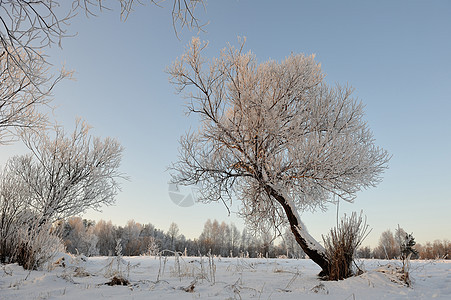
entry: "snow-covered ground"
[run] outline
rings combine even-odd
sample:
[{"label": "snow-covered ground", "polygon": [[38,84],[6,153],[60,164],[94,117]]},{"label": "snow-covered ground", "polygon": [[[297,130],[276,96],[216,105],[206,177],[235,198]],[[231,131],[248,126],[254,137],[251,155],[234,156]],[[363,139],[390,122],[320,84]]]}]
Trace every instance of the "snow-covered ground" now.
[{"label": "snow-covered ground", "polygon": [[[122,261],[112,257],[74,258],[67,255],[55,265],[52,270],[40,271],[26,271],[15,264],[3,265],[0,271],[0,299],[114,299],[264,299],[451,299],[451,261],[413,261],[411,268],[412,287],[405,286],[390,272],[401,265],[399,261],[365,260],[360,261],[366,271],[362,275],[338,282],[322,281],[315,276],[320,270],[311,260],[230,258],[186,257],[124,257]],[[131,283],[127,286],[110,286],[105,284],[115,275],[124,277]]]}]

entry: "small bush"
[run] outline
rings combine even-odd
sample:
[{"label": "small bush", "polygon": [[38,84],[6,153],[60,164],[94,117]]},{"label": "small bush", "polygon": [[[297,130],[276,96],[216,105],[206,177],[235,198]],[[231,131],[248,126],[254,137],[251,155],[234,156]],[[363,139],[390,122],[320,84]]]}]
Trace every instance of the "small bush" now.
[{"label": "small bush", "polygon": [[44,225],[36,229],[23,229],[18,232],[16,243],[17,247],[13,257],[14,257],[13,262],[16,262],[25,269],[30,270],[36,270],[42,268],[46,262],[50,262],[52,258],[59,252],[64,252],[64,247],[60,238],[56,232],[52,231],[51,225]]},{"label": "small bush", "polygon": [[348,219],[345,214],[337,228],[333,228],[327,236],[323,237],[326,253],[329,261],[328,280],[341,280],[349,277],[355,274],[353,266],[354,259],[357,248],[358,248],[369,233],[368,226],[362,217],[362,212],[359,217],[354,211]]}]

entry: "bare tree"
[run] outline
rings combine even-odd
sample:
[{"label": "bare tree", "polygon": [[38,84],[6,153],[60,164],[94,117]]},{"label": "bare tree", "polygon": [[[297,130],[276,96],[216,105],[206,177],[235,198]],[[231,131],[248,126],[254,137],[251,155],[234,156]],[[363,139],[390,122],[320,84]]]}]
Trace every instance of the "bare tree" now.
[{"label": "bare tree", "polygon": [[229,246],[230,256],[233,257],[238,255],[239,246],[241,237],[241,235],[237,227],[232,223],[230,225],[230,232],[228,244]]},{"label": "bare tree", "polygon": [[10,161],[10,171],[14,173],[28,189],[29,200],[27,204],[37,215],[39,219],[38,224],[42,224],[78,214],[89,208],[97,209],[102,205],[112,204],[119,188],[117,180],[123,176],[118,170],[120,163],[123,149],[116,140],[109,138],[103,140],[89,135],[89,128],[87,124],[78,121],[75,130],[70,135],[66,134],[62,128],[56,127],[53,138],[49,132],[27,132],[23,134],[23,140],[28,148],[32,151],[32,154],[13,157]]},{"label": "bare tree", "polygon": [[49,104],[51,97],[51,92],[56,83],[65,77],[69,77],[71,73],[63,70],[55,79],[48,75],[48,66],[34,54],[27,54],[22,51],[10,52],[6,51],[0,47],[0,144],[6,143],[14,139],[17,133],[16,129],[35,127],[41,127],[45,125],[47,120],[46,115],[41,113],[38,109]]},{"label": "bare tree", "polygon": [[4,263],[11,257],[17,247],[17,242],[18,227],[28,221],[27,206],[29,196],[27,187],[20,180],[19,176],[10,172],[11,164],[9,161],[0,174],[0,261]]},{"label": "bare tree", "polygon": [[[106,9],[111,9],[101,0],[74,0],[66,2],[59,0],[44,0],[40,1],[18,0],[2,0],[0,7],[0,43],[2,52],[7,52],[12,57],[11,61],[23,70],[25,74],[33,73],[33,66],[26,63],[27,59],[22,59],[21,55],[25,53],[28,58],[39,57],[42,61],[46,61],[43,50],[55,44],[60,45],[63,38],[71,35],[68,31],[71,19],[81,12],[87,15],[96,15],[96,12]],[[201,29],[202,25],[194,12],[198,6],[204,6],[204,0],[173,0],[172,13],[172,19],[175,31],[184,27]],[[121,8],[121,17],[125,20],[136,5],[141,5],[145,2],[132,0],[117,0]],[[160,5],[161,1],[148,0],[153,4]]]},{"label": "bare tree", "polygon": [[172,222],[169,227],[167,234],[170,240],[171,245],[170,247],[172,248],[169,248],[173,251],[180,250],[175,248],[175,243],[179,236],[179,229],[178,225],[174,222]]},{"label": "bare tree", "polygon": [[140,233],[142,229],[142,225],[139,223],[137,223],[133,220],[129,220],[125,226],[122,235],[121,241],[123,245],[123,254],[127,256],[139,255],[140,247],[141,246]]},{"label": "bare tree", "polygon": [[[52,89],[62,78],[70,76],[71,72],[60,70],[55,76],[50,69],[45,50],[52,45],[61,45],[62,39],[72,34],[68,31],[71,19],[81,12],[87,15],[95,15],[99,10],[108,9],[102,0],[74,0],[70,1],[52,0],[33,1],[25,0],[1,0],[0,5],[0,143],[4,143],[7,135],[11,137],[15,135],[14,128],[43,126],[46,122],[46,117],[38,111],[39,107],[49,104]],[[194,12],[197,6],[203,6],[204,0],[173,0],[172,17],[175,32],[185,27],[201,29],[202,25]],[[121,8],[121,17],[125,20],[135,6],[144,3],[140,1],[128,0],[117,0]],[[162,2],[152,0],[148,2],[158,5]]]},{"label": "bare tree", "polygon": [[388,229],[381,234],[378,245],[374,250],[376,257],[379,258],[393,259],[400,256],[399,244],[398,244],[396,239],[392,231]]},{"label": "bare tree", "polygon": [[56,231],[52,229],[52,225],[48,223],[44,224],[38,224],[39,219],[35,211],[32,210],[29,205],[32,195],[28,186],[22,179],[21,174],[15,173],[15,165],[13,160],[9,160],[6,165],[1,174],[0,185],[0,258],[1,262],[18,263],[27,269],[35,269],[40,267],[58,251],[62,251],[62,245]]},{"label": "bare tree", "polygon": [[112,250],[114,249],[115,245],[114,231],[115,229],[111,221],[100,220],[95,224],[94,233],[98,238],[97,246],[98,246],[100,255],[107,256],[112,255]]},{"label": "bare tree", "polygon": [[282,237],[283,239],[283,246],[286,250],[286,254],[287,258],[294,258],[298,259],[301,258],[305,258],[305,254],[301,247],[299,245],[294,237],[294,236],[289,228],[286,228],[284,233]]},{"label": "bare tree", "polygon": [[80,217],[69,217],[65,223],[66,231],[62,233],[62,237],[66,248],[69,253],[78,253],[83,254],[87,256],[94,256],[99,254],[99,250],[97,246],[99,238],[94,231],[94,223]]},{"label": "bare tree", "polygon": [[389,159],[387,152],[375,146],[373,137],[365,122],[362,104],[351,96],[352,88],[338,86],[330,87],[324,83],[320,65],[314,61],[314,56],[292,55],[279,63],[274,61],[259,64],[251,52],[243,52],[244,42],[237,48],[230,46],[223,50],[218,58],[209,60],[201,53],[207,45],[194,38],[184,54],[168,69],[171,82],[190,100],[187,106],[188,113],[195,114],[201,119],[200,131],[188,133],[180,139],[180,159],[172,165],[174,183],[186,185],[199,184],[201,189],[200,201],[221,201],[228,206],[235,194],[242,202],[242,215],[250,222],[258,223],[269,222],[276,227],[288,222],[294,236],[306,254],[320,266],[324,275],[328,272],[329,262],[324,249],[307,231],[300,218],[299,211],[324,207],[337,198],[353,202],[356,193],[364,188],[375,186],[379,181]]}]

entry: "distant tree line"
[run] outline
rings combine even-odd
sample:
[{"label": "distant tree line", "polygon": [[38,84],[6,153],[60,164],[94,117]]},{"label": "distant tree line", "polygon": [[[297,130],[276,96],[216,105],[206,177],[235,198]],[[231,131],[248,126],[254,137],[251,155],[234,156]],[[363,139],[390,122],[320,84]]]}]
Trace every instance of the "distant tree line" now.
[{"label": "distant tree line", "polygon": [[[212,255],[226,257],[270,257],[305,258],[306,256],[289,231],[283,232],[276,240],[273,235],[265,233],[256,234],[245,228],[241,231],[233,224],[208,219],[204,225],[204,229],[198,238],[188,239],[181,233],[177,223],[172,223],[167,231],[156,228],[152,223],[142,224],[130,219],[125,226],[113,225],[111,221],[100,220],[96,222],[78,217],[72,217],[58,223],[58,226],[66,249],[69,253],[90,256],[109,256],[116,255],[115,251],[117,243],[121,244],[123,256],[156,255],[163,250],[171,250],[162,254],[169,255],[176,251],[187,256]],[[357,257],[362,258],[391,259],[397,259],[401,257],[401,247],[402,239],[407,233],[400,227],[394,232],[387,230],[382,233],[377,246],[373,250],[370,246],[360,247],[357,251]],[[412,259],[451,259],[451,242],[445,239],[421,244],[417,243],[414,248],[417,252]]]},{"label": "distant tree line", "polygon": [[[122,255],[128,256],[147,255],[155,255],[164,250],[174,251],[191,256],[205,255],[209,254],[224,257],[276,257],[285,256],[289,258],[305,258],[305,254],[295,240],[292,234],[288,231],[275,241],[274,237],[269,234],[253,234],[247,229],[241,231],[233,224],[220,223],[216,220],[206,220],[203,231],[197,239],[188,239],[181,233],[177,223],[172,223],[166,232],[157,228],[151,224],[140,224],[131,219],[124,227],[113,225],[111,221],[101,220],[97,222],[76,217],[72,217],[58,223],[58,226],[66,249],[69,253],[90,256],[104,255],[109,256],[114,255],[117,243],[122,245]],[[164,252],[169,255],[172,252]]]},{"label": "distant tree line", "polygon": [[[400,241],[404,237],[406,233],[402,228],[398,228],[394,234],[391,230],[387,230],[382,233],[377,246],[373,250],[368,246],[359,248],[356,255],[361,258],[393,259],[401,258],[401,245]],[[417,253],[411,257],[414,259],[451,259],[451,242],[446,239],[442,240],[436,240],[433,242],[427,242],[423,244],[416,243],[414,247]]]}]

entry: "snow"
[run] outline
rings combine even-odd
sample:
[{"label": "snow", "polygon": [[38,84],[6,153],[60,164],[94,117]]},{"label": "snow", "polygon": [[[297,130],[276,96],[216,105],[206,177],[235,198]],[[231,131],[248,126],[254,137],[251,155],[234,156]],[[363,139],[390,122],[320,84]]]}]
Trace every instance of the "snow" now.
[{"label": "snow", "polygon": [[[408,287],[402,284],[393,273],[394,268],[401,265],[400,261],[368,260],[359,261],[367,272],[359,276],[340,281],[322,281],[315,276],[321,270],[310,260],[230,258],[186,257],[158,257],[153,256],[125,257],[121,260],[111,257],[76,258],[67,256],[50,270],[40,271],[27,271],[16,264],[2,265],[0,272],[0,299],[100,299],[104,298],[117,299],[191,299],[195,298],[226,299],[430,299],[451,299],[451,261],[440,260],[434,261],[412,261],[411,275],[412,287]],[[120,274],[130,281],[129,286],[105,286],[113,274]],[[193,283],[194,287],[192,292],[186,292]]]}]

